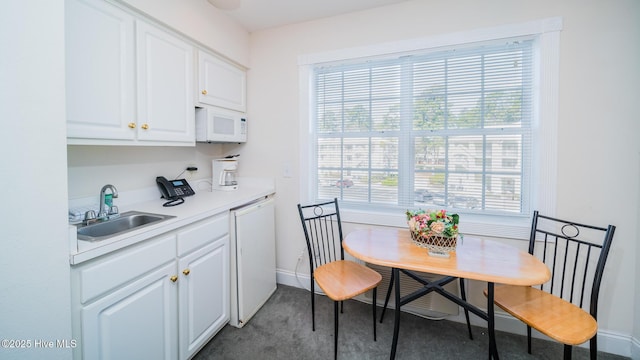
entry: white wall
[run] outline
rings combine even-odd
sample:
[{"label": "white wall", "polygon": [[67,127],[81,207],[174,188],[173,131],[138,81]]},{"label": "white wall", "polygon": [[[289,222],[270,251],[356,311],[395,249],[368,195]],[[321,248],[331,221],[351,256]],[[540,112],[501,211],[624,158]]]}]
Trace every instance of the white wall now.
[{"label": "white wall", "polygon": [[[211,178],[212,169],[211,160],[222,156],[222,146],[218,144],[197,144],[196,147],[169,147],[97,146],[68,146],[68,177],[69,199],[92,197],[98,202],[100,189],[106,184],[113,184],[119,192],[133,190],[137,190],[155,186],[155,177],[160,176],[171,178],[179,176],[188,180],[193,179],[207,179]],[[183,172],[187,166],[194,166],[198,168],[197,172]]]},{"label": "white wall", "polygon": [[216,51],[220,54],[241,65],[247,66],[249,61],[249,50],[248,45],[249,33],[223,12],[210,5],[206,0],[115,0],[126,3],[140,11],[173,28]]},{"label": "white wall", "polygon": [[[636,310],[634,317],[634,324],[637,324],[634,326],[633,333],[634,345],[632,349],[632,359],[640,359],[640,324],[640,311]],[[636,253],[635,251],[636,266],[635,275],[640,274],[640,239],[636,238]],[[639,280],[636,277],[635,296],[635,303],[637,304],[640,300],[640,285],[638,285]],[[640,191],[638,193],[638,198],[635,200],[638,207],[637,217],[636,224],[640,224]],[[637,186],[639,190],[640,188],[640,175],[636,179],[638,183]]]},{"label": "white wall", "polygon": [[[283,272],[293,272],[304,241],[295,207],[300,198],[299,171],[307,171],[298,158],[299,149],[307,143],[300,136],[298,56],[314,53],[497,26],[559,16],[564,20],[560,44],[560,85],[557,203],[557,216],[604,225],[611,223],[618,226],[606,271],[600,299],[600,333],[621,339],[626,354],[630,352],[631,335],[639,339],[640,327],[634,305],[640,302],[637,273],[640,235],[637,224],[639,209],[640,149],[637,137],[640,132],[636,106],[639,90],[640,2],[632,0],[622,0],[612,3],[595,0],[487,1],[464,0],[448,1],[413,0],[378,9],[252,33],[249,80],[250,118],[259,120],[252,130],[260,132],[260,137],[251,139],[245,150],[245,166],[257,175],[277,178],[277,204],[278,268]],[[284,164],[292,164],[295,170],[292,178],[283,177]]]},{"label": "white wall", "polygon": [[64,76],[64,22],[63,0],[11,0],[3,2],[0,14],[0,118],[3,128],[0,187],[4,189],[3,204],[0,211],[0,236],[2,248],[0,255],[0,339],[25,340],[22,344],[31,348],[0,348],[0,359],[71,359],[71,350],[63,348],[36,348],[36,339],[50,341],[71,340],[68,241],[66,210],[67,199]]}]

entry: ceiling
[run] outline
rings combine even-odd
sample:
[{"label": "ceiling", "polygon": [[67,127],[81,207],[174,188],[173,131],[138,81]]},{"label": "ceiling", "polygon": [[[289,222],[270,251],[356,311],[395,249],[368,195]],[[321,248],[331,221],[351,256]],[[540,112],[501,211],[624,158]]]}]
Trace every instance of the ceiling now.
[{"label": "ceiling", "polygon": [[237,21],[250,32],[301,22],[353,12],[388,5],[408,0],[267,0],[241,0],[239,8],[232,10],[222,10]]}]

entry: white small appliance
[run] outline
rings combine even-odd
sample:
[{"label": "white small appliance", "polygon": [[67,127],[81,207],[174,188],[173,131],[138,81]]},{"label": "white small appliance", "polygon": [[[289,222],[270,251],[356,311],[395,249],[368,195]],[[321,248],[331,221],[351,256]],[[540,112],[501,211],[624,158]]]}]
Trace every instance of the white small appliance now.
[{"label": "white small appliance", "polygon": [[243,143],[247,141],[247,122],[244,113],[215,107],[205,106],[195,108],[196,118],[196,142],[202,142],[213,143],[222,142]]},{"label": "white small appliance", "polygon": [[276,275],[275,213],[274,199],[270,196],[252,203],[248,204],[236,209],[231,209],[230,226],[231,284],[230,325],[241,329],[267,301],[277,288]]},{"label": "white small appliance", "polygon": [[212,163],[212,190],[234,190],[238,189],[237,176],[238,161],[235,159],[224,158],[222,159],[214,159]]}]

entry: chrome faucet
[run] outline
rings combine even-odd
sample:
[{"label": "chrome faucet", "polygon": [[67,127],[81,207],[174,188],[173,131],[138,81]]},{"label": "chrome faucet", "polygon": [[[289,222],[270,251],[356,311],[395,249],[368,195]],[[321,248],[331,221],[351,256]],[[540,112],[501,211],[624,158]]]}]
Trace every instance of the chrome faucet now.
[{"label": "chrome faucet", "polygon": [[118,192],[116,188],[112,185],[110,184],[106,184],[108,185],[103,186],[100,192],[100,207],[98,211],[99,211],[97,217],[99,219],[103,219],[108,217],[112,212],[112,207],[107,211],[106,212],[104,208],[105,206],[105,198],[106,190],[110,189],[112,194],[113,198],[118,198]]}]

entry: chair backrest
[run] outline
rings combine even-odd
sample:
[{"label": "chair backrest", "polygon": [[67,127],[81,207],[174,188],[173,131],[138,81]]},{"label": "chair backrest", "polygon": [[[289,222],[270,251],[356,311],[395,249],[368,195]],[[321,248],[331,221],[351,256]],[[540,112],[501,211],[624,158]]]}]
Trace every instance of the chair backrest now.
[{"label": "chair backrest", "polygon": [[610,225],[606,228],[582,224],[541,215],[536,211],[534,211],[529,244],[529,252],[544,262],[550,269],[552,276],[549,282],[542,284],[539,288],[574,304],[588,311],[596,320],[599,290],[606,261],[616,226]]},{"label": "chair backrest", "polygon": [[299,213],[307,244],[311,274],[316,267],[334,261],[344,259],[344,251],[342,247],[342,242],[343,236],[337,198],[334,200],[317,204],[303,205],[298,204]]}]

